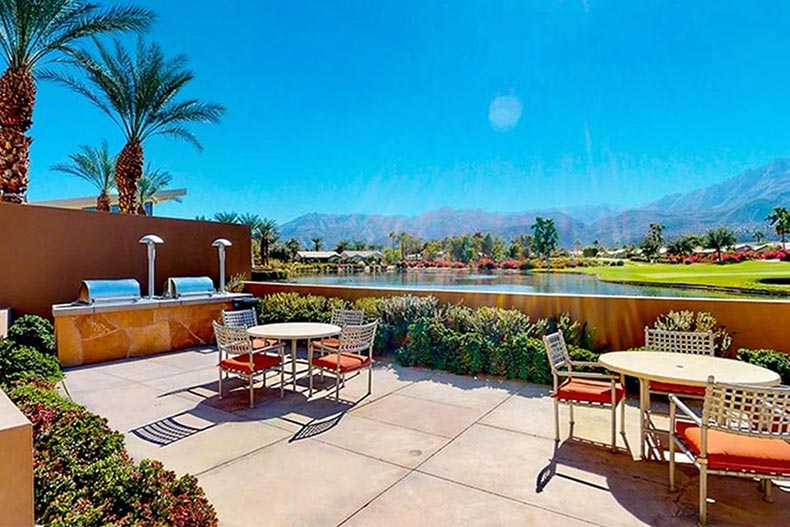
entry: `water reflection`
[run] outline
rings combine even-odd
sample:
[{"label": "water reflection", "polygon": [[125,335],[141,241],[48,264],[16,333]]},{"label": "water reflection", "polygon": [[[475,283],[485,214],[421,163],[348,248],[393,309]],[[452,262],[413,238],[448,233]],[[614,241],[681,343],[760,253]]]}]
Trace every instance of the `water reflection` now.
[{"label": "water reflection", "polygon": [[415,271],[404,273],[363,273],[317,274],[296,277],[290,282],[310,284],[362,286],[388,288],[459,290],[510,292],[533,292],[557,294],[583,294],[629,296],[703,297],[726,298],[737,298],[760,297],[756,295],[730,293],[700,289],[685,289],[669,287],[643,286],[602,282],[593,276],[578,274],[528,273],[502,273],[436,272]]}]

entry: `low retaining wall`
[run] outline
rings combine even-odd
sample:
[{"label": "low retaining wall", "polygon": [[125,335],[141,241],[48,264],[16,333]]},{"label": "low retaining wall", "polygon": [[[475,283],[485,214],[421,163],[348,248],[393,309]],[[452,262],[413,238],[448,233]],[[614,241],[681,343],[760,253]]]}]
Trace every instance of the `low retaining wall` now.
[{"label": "low retaining wall", "polygon": [[257,296],[278,292],[291,292],[343,298],[352,301],[362,297],[414,295],[437,297],[441,302],[462,303],[470,307],[491,306],[520,310],[534,319],[568,312],[572,318],[584,321],[594,327],[597,341],[613,350],[626,349],[644,345],[644,327],[652,325],[659,315],[674,310],[706,311],[711,313],[733,336],[733,348],[764,348],[790,352],[790,300],[713,299],[576,295],[484,292],[474,291],[394,289],[259,282],[246,282],[244,291]]},{"label": "low retaining wall", "polygon": [[28,527],[34,525],[34,488],[32,426],[28,419],[21,413],[6,395],[0,390],[0,460],[0,526]]}]

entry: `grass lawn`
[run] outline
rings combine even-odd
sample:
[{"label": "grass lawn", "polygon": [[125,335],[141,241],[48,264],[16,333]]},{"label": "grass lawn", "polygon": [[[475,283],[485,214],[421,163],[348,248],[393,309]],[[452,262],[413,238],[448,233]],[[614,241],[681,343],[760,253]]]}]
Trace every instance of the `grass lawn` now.
[{"label": "grass lawn", "polygon": [[688,265],[658,264],[628,262],[622,267],[612,267],[606,266],[569,269],[563,271],[579,272],[596,275],[600,280],[622,282],[635,282],[655,284],[677,284],[748,289],[780,292],[783,291],[790,292],[790,286],[760,284],[758,280],[771,277],[775,278],[784,277],[790,278],[790,262],[764,261],[747,261],[739,263],[722,265],[701,263]]}]

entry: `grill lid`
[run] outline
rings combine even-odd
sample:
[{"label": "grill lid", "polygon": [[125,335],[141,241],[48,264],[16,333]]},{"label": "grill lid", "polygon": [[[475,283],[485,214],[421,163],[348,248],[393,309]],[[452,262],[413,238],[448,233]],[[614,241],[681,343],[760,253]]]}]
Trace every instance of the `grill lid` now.
[{"label": "grill lid", "polygon": [[78,302],[87,304],[91,304],[95,302],[107,302],[127,300],[135,301],[141,298],[140,284],[136,279],[128,278],[127,279],[107,280],[84,280],[81,284],[78,295]]},{"label": "grill lid", "polygon": [[175,298],[183,296],[209,296],[215,293],[213,280],[209,277],[205,276],[197,277],[172,277],[167,279],[166,288],[168,296]]}]

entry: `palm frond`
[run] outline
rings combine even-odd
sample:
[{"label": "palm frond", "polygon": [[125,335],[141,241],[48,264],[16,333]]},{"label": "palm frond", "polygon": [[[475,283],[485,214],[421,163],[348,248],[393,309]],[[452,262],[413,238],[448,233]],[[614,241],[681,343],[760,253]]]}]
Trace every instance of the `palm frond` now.
[{"label": "palm frond", "polygon": [[82,50],[74,50],[69,61],[84,72],[87,81],[79,81],[63,73],[45,71],[42,76],[69,86],[86,97],[106,113],[123,129],[127,139],[142,142],[154,135],[168,136],[186,141],[201,149],[198,139],[186,126],[191,123],[218,123],[225,110],[223,106],[194,99],[177,100],[178,95],[194,77],[191,71],[186,69],[186,57],[182,55],[167,60],[157,43],[147,44],[140,37],[134,55],[130,54],[117,39],[111,48],[95,39],[96,52],[92,53]]},{"label": "palm frond", "polygon": [[56,55],[71,53],[75,44],[84,38],[116,32],[145,30],[155,20],[155,14],[150,10],[141,7],[126,5],[117,5],[104,9],[94,2],[82,0],[1,0],[0,5],[0,45],[10,68],[32,70],[42,61]]},{"label": "palm frond", "polygon": [[156,198],[156,194],[167,188],[173,179],[173,175],[167,171],[160,169],[153,169],[150,164],[146,165],[143,176],[138,182],[138,190],[139,200],[141,204],[150,203],[157,203],[160,201]]},{"label": "palm frond", "polygon": [[70,163],[58,163],[52,166],[51,170],[73,175],[90,183],[100,192],[114,189],[115,157],[110,154],[107,142],[103,141],[98,148],[87,145],[80,145],[80,152],[69,155]]}]

